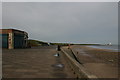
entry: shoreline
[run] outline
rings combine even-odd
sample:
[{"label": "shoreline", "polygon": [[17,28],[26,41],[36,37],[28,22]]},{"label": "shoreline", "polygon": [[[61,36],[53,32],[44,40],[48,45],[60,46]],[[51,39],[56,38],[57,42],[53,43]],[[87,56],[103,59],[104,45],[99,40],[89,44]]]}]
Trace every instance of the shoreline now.
[{"label": "shoreline", "polygon": [[87,46],[85,47],[95,48],[93,49],[98,49],[102,50],[115,52],[119,52],[119,50],[117,49],[107,48],[103,48],[99,46]]}]

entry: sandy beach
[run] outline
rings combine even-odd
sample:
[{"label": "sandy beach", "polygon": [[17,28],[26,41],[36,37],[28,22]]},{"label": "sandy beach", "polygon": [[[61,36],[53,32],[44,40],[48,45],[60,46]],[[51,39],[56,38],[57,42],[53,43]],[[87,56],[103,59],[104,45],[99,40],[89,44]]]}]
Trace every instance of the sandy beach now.
[{"label": "sandy beach", "polygon": [[[106,63],[110,63],[111,65],[111,63],[115,65],[119,64],[118,63],[118,53],[120,53],[120,52],[115,52],[111,50],[104,49],[90,48],[92,47],[82,46],[73,46],[71,47],[74,51],[75,49],[75,52],[81,53],[81,55],[86,56],[93,57],[101,60]],[[83,54],[82,55],[82,53],[83,53]]]},{"label": "sandy beach", "polygon": [[71,48],[74,52],[79,60],[87,70],[93,74],[95,74],[97,77],[102,78],[117,78],[118,76],[118,55],[120,52],[115,52],[111,50],[101,49],[93,48],[85,46],[74,45],[72,46],[71,47]]}]

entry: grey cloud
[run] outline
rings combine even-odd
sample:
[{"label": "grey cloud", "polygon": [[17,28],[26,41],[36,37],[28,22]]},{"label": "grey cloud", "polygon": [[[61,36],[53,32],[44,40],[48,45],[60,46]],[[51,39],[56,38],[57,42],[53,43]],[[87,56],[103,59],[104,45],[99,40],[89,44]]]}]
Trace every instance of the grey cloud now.
[{"label": "grey cloud", "polygon": [[30,37],[30,38],[47,41],[64,42],[84,43],[88,42],[89,43],[109,43],[107,42],[117,43],[118,37],[117,38],[118,31],[117,33],[118,23],[117,24],[118,20],[117,2],[115,3],[104,3],[106,2],[99,3],[89,2],[83,3],[85,2],[73,3],[56,3],[50,2],[46,3],[40,2],[21,2],[17,3],[13,2],[14,3],[3,3],[3,7],[2,5],[3,11],[3,28],[14,28],[24,30],[28,32]]}]

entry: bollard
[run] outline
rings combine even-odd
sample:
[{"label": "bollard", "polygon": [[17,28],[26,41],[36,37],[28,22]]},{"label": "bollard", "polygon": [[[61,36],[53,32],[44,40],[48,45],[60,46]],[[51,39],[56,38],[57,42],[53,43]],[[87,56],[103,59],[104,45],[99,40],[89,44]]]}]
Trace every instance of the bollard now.
[{"label": "bollard", "polygon": [[70,44],[68,44],[68,49],[70,49]]},{"label": "bollard", "polygon": [[78,52],[77,53],[78,55]]},{"label": "bollard", "polygon": [[58,47],[58,51],[61,51],[60,46],[59,44]]}]

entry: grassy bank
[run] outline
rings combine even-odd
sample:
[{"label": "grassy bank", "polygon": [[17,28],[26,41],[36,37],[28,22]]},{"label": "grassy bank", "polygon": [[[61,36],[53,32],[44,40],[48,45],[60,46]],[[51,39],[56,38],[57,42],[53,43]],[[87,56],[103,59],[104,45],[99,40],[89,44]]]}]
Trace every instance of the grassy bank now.
[{"label": "grassy bank", "polygon": [[28,45],[31,46],[39,46],[48,45],[48,43],[46,42],[35,40],[30,40],[32,39],[28,40]]}]

